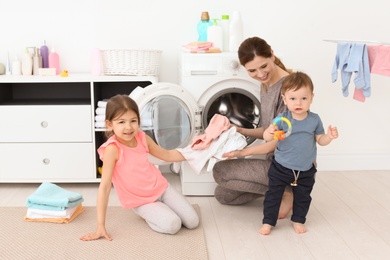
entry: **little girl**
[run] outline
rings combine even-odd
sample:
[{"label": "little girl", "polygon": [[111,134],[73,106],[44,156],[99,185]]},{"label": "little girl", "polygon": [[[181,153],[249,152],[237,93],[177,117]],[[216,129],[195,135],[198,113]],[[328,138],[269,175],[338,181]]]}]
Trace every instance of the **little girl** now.
[{"label": "little girl", "polygon": [[107,101],[106,112],[106,122],[108,140],[98,148],[98,153],[103,163],[103,171],[98,193],[97,206],[97,230],[80,238],[85,241],[98,239],[102,237],[112,240],[105,227],[107,206],[112,183],[123,208],[132,208],[134,212],[143,218],[153,230],[160,233],[173,234],[177,233],[183,225],[191,230],[199,226],[199,218],[196,212],[189,202],[169,184],[158,169],[148,159],[148,153],[166,162],[177,162],[185,160],[181,153],[176,150],[166,150],[158,145],[140,129],[140,116],[137,104],[129,97],[125,95],[116,95]]}]

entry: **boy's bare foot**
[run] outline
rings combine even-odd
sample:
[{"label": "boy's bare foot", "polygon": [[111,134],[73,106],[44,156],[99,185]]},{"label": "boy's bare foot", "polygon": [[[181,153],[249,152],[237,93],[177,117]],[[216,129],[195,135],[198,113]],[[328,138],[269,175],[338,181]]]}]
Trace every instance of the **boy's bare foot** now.
[{"label": "boy's bare foot", "polygon": [[293,195],[292,191],[285,191],[283,194],[283,195],[279,211],[278,219],[282,219],[286,217],[288,217],[287,216],[291,210],[293,205]]},{"label": "boy's bare foot", "polygon": [[259,233],[263,235],[267,235],[270,234],[272,227],[271,225],[267,224],[262,224],[264,225],[260,228]]},{"label": "boy's bare foot", "polygon": [[293,227],[296,233],[299,234],[306,233],[307,231],[307,229],[304,224],[296,222],[293,222]]}]

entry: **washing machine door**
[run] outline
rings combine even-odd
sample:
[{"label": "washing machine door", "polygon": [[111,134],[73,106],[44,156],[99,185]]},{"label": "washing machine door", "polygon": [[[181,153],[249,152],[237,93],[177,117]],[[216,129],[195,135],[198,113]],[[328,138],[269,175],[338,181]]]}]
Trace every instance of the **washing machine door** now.
[{"label": "washing machine door", "polygon": [[140,112],[141,121],[140,128],[148,135],[159,145],[167,150],[185,147],[191,143],[194,136],[198,134],[198,125],[202,121],[198,117],[199,109],[196,101],[185,89],[178,85],[170,83],[159,82],[148,86],[144,88],[138,87],[129,95],[138,104]]},{"label": "washing machine door", "polygon": [[[202,115],[202,124],[205,129],[212,117],[216,114],[220,114],[226,116],[232,124],[245,128],[257,128],[261,125],[260,104],[260,85],[248,80],[237,78],[232,78],[219,81],[209,87],[201,96],[198,101],[198,105],[203,108]],[[248,146],[256,141],[256,138],[246,137]]]}]

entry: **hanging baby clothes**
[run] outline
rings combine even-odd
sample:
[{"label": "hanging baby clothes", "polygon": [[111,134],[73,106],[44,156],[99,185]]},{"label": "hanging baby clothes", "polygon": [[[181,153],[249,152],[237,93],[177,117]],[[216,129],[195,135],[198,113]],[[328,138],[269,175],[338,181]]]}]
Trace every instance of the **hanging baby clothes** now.
[{"label": "hanging baby clothes", "polygon": [[378,45],[369,45],[367,47],[369,62],[370,70],[372,74],[376,74],[386,76],[390,76],[390,46]]},{"label": "hanging baby clothes", "polygon": [[338,43],[337,47],[337,51],[331,74],[332,78],[332,83],[336,81],[338,76],[338,70],[340,70],[341,79],[342,83],[342,93],[346,98],[349,94],[348,89],[352,73],[355,73],[354,84],[355,82],[355,92],[353,98],[359,101],[364,102],[366,97],[369,97],[371,93],[371,81],[369,63],[366,44],[357,43],[348,43]]}]

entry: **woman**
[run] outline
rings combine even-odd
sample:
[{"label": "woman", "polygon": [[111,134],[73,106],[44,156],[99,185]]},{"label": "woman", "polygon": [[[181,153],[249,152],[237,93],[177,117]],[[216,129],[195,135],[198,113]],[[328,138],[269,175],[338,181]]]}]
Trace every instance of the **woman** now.
[{"label": "woman", "polygon": [[[242,150],[226,153],[224,156],[228,158],[243,157],[253,155],[267,155],[265,159],[238,159],[221,161],[216,164],[213,169],[214,178],[218,185],[215,190],[215,198],[222,204],[236,205],[243,204],[263,196],[268,189],[268,178],[267,174],[271,163],[272,153],[276,146],[276,141],[273,141],[248,147]],[[290,73],[279,59],[274,55],[270,45],[264,40],[258,37],[253,37],[245,40],[240,46],[238,52],[239,60],[242,66],[244,66],[250,76],[261,83],[260,102],[261,100],[261,127],[252,129],[237,127],[237,131],[241,134],[259,139],[263,139],[264,130],[269,126],[275,117],[286,109],[280,93],[281,85],[284,80]],[[292,205],[292,197],[291,188],[284,192],[282,204],[280,208],[279,217],[284,218],[290,212]]]}]

